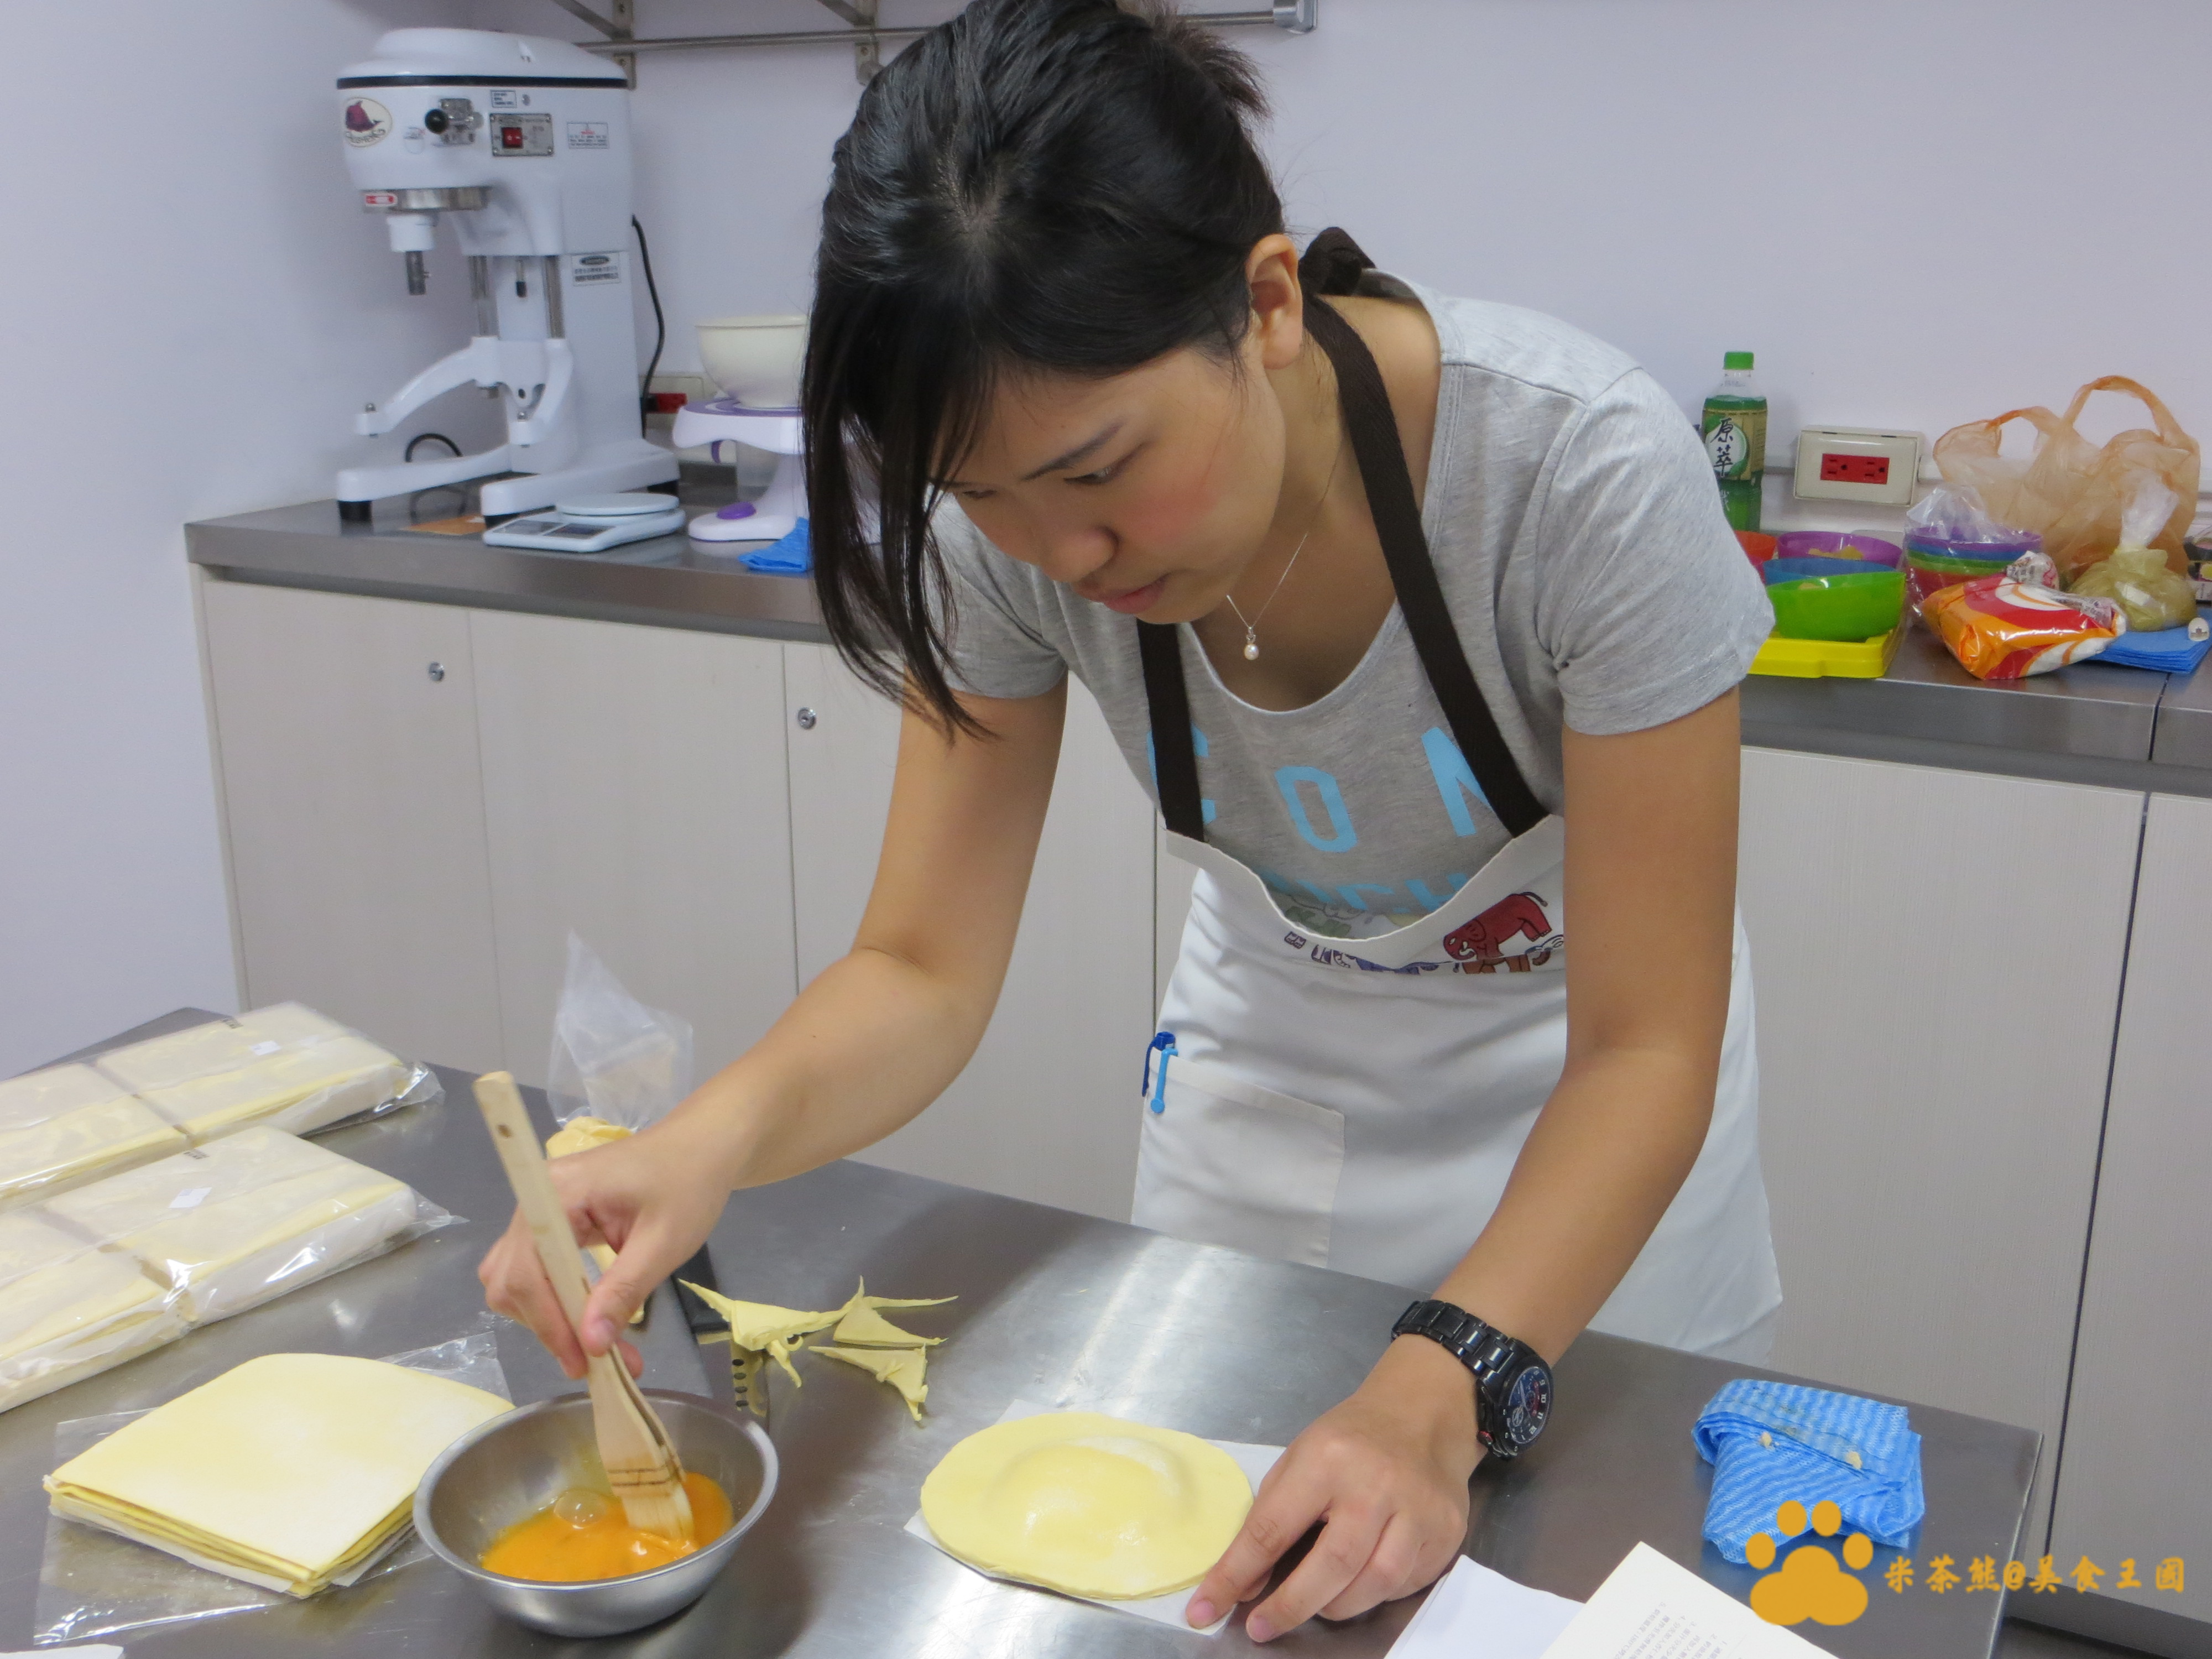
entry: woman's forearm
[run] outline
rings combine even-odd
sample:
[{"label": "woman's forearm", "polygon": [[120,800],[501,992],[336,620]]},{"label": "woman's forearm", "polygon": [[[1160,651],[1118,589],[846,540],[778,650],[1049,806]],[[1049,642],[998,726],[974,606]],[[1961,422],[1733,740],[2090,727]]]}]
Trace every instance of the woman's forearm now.
[{"label": "woman's forearm", "polygon": [[1600,1050],[1571,1060],[1525,1144],[1492,1220],[1436,1294],[1469,1310],[1554,1361],[1583,1330],[1628,1270],[1696,1160],[1711,1121],[1717,1060],[1668,1048]]},{"label": "woman's forearm", "polygon": [[836,962],[807,987],[752,1048],[711,1078],[680,1105],[670,1120],[702,1154],[717,1161],[732,1188],[765,1184],[806,1171],[870,1146],[910,1121],[953,1080],[971,1057],[988,1024],[998,987],[970,983],[877,949],[862,946]]}]

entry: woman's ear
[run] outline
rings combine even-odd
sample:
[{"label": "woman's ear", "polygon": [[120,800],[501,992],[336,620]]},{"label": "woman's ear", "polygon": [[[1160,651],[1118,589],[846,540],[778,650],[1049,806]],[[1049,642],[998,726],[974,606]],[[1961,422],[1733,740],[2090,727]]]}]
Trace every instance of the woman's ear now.
[{"label": "woman's ear", "polygon": [[1246,272],[1251,297],[1253,336],[1262,368],[1271,372],[1286,368],[1297,360],[1304,345],[1303,296],[1297,273],[1297,251],[1289,236],[1278,233],[1261,239],[1247,256]]}]

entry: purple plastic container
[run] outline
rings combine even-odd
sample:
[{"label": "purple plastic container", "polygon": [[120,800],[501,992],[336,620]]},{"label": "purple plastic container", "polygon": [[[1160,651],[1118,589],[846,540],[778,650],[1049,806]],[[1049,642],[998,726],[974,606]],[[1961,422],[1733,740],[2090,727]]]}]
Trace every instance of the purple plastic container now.
[{"label": "purple plastic container", "polygon": [[1779,533],[1775,557],[1832,556],[1844,546],[1854,546],[1861,551],[1865,566],[1895,568],[1902,563],[1903,550],[1898,544],[1863,533],[1821,531],[1795,531]]}]

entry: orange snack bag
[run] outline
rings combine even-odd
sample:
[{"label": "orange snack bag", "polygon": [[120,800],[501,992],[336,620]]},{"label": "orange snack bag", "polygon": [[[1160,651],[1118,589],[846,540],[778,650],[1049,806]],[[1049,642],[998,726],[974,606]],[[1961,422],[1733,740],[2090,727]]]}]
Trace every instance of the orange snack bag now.
[{"label": "orange snack bag", "polygon": [[1936,628],[1954,655],[1969,672],[1983,680],[2016,679],[2046,672],[2097,655],[2128,628],[2125,617],[2112,600],[2073,595],[1994,574],[1942,588],[1923,600],[1923,616]]}]

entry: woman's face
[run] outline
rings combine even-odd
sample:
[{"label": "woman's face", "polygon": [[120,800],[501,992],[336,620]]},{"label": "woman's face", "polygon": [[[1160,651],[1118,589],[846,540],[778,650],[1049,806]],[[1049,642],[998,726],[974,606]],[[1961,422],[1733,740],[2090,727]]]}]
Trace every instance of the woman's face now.
[{"label": "woman's face", "polygon": [[1276,515],[1284,484],[1287,424],[1263,329],[1254,329],[1231,364],[1193,349],[1178,349],[1139,368],[1102,380],[1042,374],[1001,382],[975,446],[944,483],[979,530],[1003,551],[1115,611],[1160,623],[1196,620],[1216,609],[1260,547]]}]

